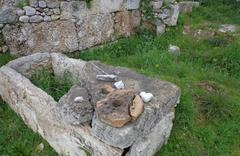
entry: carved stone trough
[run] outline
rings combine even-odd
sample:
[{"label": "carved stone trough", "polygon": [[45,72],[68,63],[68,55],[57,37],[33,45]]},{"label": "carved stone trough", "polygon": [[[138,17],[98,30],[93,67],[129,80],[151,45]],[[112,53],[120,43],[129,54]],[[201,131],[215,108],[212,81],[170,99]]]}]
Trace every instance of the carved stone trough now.
[{"label": "carved stone trough", "polygon": [[[174,117],[174,109],[179,101],[180,97],[180,91],[178,87],[170,83],[147,77],[136,73],[126,68],[116,67],[105,65],[97,61],[86,61],[69,58],[62,54],[52,53],[38,53],[17,59],[0,68],[0,94],[3,100],[5,100],[16,113],[21,116],[25,123],[36,132],[38,132],[60,155],[83,156],[87,155],[86,151],[90,152],[92,156],[120,156],[124,155],[131,156],[153,156],[167,140],[170,134]],[[56,76],[61,77],[67,72],[71,74],[72,81],[79,85],[72,86],[69,92],[65,95],[57,102],[49,95],[45,92],[31,83],[29,79],[34,71],[42,68],[53,71]],[[132,103],[141,102],[139,94],[141,91],[150,92],[154,95],[153,99],[149,102],[144,103],[144,109],[135,116],[125,118],[128,114],[132,115]],[[97,75],[105,75],[108,74],[116,75],[118,80],[121,80],[126,87],[117,91],[111,87],[105,88],[108,86],[113,86],[114,82],[108,81],[103,81],[96,79]],[[107,108],[112,103],[103,100],[109,98],[114,106],[114,110]],[[118,118],[123,116],[124,122]],[[125,100],[115,100],[120,97]],[[123,112],[119,114],[120,106]]]}]

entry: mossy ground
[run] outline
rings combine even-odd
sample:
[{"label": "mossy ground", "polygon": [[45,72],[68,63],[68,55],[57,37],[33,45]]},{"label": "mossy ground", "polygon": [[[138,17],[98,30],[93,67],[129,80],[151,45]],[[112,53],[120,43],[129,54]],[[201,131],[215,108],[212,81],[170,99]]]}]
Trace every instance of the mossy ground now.
[{"label": "mossy ground", "polygon": [[[76,58],[80,58],[86,60],[100,60],[105,63],[120,66],[124,66],[146,75],[169,81],[178,85],[182,90],[181,102],[176,109],[176,116],[173,128],[168,144],[163,147],[156,155],[173,156],[212,155],[217,156],[240,155],[240,75],[240,33],[221,34],[217,33],[211,37],[197,40],[192,35],[183,35],[184,26],[190,26],[192,30],[205,29],[216,31],[220,24],[240,24],[240,9],[239,4],[232,0],[222,1],[224,0],[203,0],[203,6],[197,9],[191,14],[186,14],[181,16],[177,27],[167,29],[166,33],[162,36],[158,37],[146,32],[141,32],[132,37],[126,39],[122,39],[104,46],[85,51],[84,53],[77,53],[71,56]],[[46,142],[27,128],[15,113],[1,101],[0,104],[0,123],[1,127],[0,136],[0,155],[56,155]],[[181,49],[181,56],[172,56],[167,51],[169,44],[178,45]],[[39,78],[35,82],[38,86],[42,86],[45,90],[49,90],[48,85],[43,85],[49,81]],[[10,55],[6,54],[0,56],[0,66],[12,59]],[[37,145],[42,142],[47,146],[39,154],[35,150]],[[54,96],[56,92],[50,92]]]}]

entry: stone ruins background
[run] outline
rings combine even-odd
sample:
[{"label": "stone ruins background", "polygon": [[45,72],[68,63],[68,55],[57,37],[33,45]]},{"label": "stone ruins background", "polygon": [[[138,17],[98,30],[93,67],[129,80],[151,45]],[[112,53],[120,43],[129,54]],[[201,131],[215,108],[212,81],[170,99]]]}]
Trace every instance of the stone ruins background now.
[{"label": "stone ruins background", "polygon": [[[54,52],[67,53],[82,50],[117,39],[121,37],[127,37],[133,34],[135,29],[141,25],[153,30],[159,35],[165,32],[166,26],[176,26],[179,12],[192,12],[192,7],[200,5],[196,2],[182,2],[178,3],[173,0],[151,0],[148,5],[146,0],[131,0],[92,0],[90,6],[83,0],[4,0],[0,0],[0,30],[4,37],[5,43],[9,49],[10,52],[15,55],[26,55],[39,52]],[[149,23],[151,16],[143,14],[147,11],[141,8],[143,3],[150,6],[152,14],[156,19]],[[0,53],[7,51],[6,48],[0,48]]]}]

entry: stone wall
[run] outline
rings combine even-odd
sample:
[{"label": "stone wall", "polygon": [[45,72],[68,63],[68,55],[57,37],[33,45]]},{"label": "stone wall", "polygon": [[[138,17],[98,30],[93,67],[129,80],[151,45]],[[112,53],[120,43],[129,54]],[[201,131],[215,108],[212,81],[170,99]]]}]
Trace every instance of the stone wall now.
[{"label": "stone wall", "polygon": [[11,53],[17,55],[26,55],[39,52],[65,52],[63,53],[78,51],[111,41],[121,37],[127,37],[134,34],[134,29],[140,26],[142,20],[145,25],[153,25],[155,31],[160,35],[164,32],[166,26],[176,26],[180,9],[180,5],[173,0],[151,0],[149,4],[155,17],[150,23],[148,18],[144,14],[144,10],[140,9],[143,2],[139,0],[92,0],[90,6],[83,0],[0,0],[0,30],[3,34],[6,43],[9,48]]}]

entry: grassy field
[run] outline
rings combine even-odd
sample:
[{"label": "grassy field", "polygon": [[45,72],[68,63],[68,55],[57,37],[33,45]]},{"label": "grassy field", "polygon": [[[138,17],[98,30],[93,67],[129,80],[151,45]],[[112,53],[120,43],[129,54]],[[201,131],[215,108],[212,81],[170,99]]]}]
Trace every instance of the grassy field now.
[{"label": "grassy field", "polygon": [[[192,13],[181,16],[177,27],[167,29],[166,33],[162,37],[157,37],[147,32],[140,31],[134,36],[126,39],[122,39],[104,46],[85,51],[84,53],[74,53],[71,57],[87,60],[100,60],[105,63],[118,66],[124,66],[146,75],[169,81],[178,85],[182,90],[181,102],[176,109],[176,116],[172,133],[168,142],[156,155],[159,156],[199,156],[203,155],[218,156],[240,156],[240,57],[240,32],[225,34],[217,32],[218,27],[222,24],[240,24],[240,5],[232,0],[203,0],[203,5]],[[7,107],[4,102],[0,101],[0,155],[24,155],[47,155],[51,156],[56,154],[47,143],[25,126],[20,118]],[[61,86],[66,83],[66,91],[68,85],[66,81],[57,80],[45,74],[36,74],[33,78],[33,82],[45,90],[57,100],[63,93],[58,91]],[[173,44],[181,47],[181,56],[174,56],[168,53],[168,44]],[[209,32],[214,32],[214,35],[193,36],[191,32],[195,32],[200,29]],[[0,55],[0,66],[14,58],[8,54]],[[44,150],[38,152],[37,147],[42,141],[45,146]],[[190,33],[183,35],[183,31],[187,28],[191,29]]]}]

